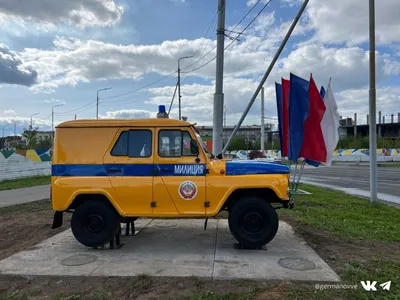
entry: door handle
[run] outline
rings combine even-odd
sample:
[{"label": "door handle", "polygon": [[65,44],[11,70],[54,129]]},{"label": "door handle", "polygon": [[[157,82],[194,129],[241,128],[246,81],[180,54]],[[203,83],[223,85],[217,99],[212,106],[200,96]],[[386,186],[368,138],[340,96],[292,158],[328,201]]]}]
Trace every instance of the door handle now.
[{"label": "door handle", "polygon": [[109,169],[108,172],[108,173],[112,174],[116,173],[120,173],[121,171],[121,169],[111,168],[113,169]]}]

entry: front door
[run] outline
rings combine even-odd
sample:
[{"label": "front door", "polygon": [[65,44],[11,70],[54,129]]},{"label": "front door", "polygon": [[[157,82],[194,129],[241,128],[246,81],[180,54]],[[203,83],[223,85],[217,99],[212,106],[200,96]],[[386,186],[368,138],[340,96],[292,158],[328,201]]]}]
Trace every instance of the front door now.
[{"label": "front door", "polygon": [[114,141],[103,158],[103,163],[110,180],[112,186],[118,198],[118,205],[123,212],[129,216],[152,216],[153,184],[153,163],[154,155],[153,151],[154,137],[154,128],[134,129],[124,128],[120,129]]},{"label": "front door", "polygon": [[[170,197],[178,210],[179,214],[190,215],[205,215],[205,200],[205,179],[206,171],[205,158],[202,152],[198,153],[192,153],[190,145],[190,141],[195,138],[188,129],[174,128],[156,128],[157,146],[155,156],[155,166],[158,172],[158,175],[164,183]],[[155,199],[156,203],[160,200]]]}]

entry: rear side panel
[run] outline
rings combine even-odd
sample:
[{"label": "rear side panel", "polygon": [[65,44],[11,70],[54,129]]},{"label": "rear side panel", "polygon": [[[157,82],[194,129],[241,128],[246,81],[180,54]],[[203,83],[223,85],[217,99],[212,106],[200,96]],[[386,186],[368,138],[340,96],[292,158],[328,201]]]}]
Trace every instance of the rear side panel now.
[{"label": "rear side panel", "polygon": [[91,194],[97,193],[106,195],[118,210],[120,210],[115,200],[116,196],[104,167],[102,163],[103,156],[114,137],[118,129],[116,128],[56,128],[53,154],[52,159],[52,205],[54,210],[66,210],[78,194],[88,193]]}]

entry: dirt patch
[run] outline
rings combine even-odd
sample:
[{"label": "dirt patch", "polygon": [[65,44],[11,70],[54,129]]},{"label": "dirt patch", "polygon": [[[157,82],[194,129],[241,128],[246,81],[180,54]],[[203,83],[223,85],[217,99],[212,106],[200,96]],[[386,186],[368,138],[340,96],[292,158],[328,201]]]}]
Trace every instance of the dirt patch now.
[{"label": "dirt patch", "polygon": [[70,217],[69,213],[64,215],[64,223],[62,227],[57,229],[51,229],[53,218],[53,213],[49,199],[34,202],[2,208],[0,210],[0,260],[5,258],[17,252],[31,248],[36,244],[60,232],[69,228]]},{"label": "dirt patch", "polygon": [[[48,277],[44,276],[36,277],[6,276],[0,275],[0,299],[2,294],[6,295],[12,299],[25,299],[29,294],[29,299],[76,299],[168,299],[198,296],[194,299],[281,299],[285,294],[284,290],[287,289],[288,285],[269,285],[265,283],[258,283],[243,281],[220,281],[204,280],[196,278],[172,278],[140,276],[136,277]],[[213,295],[225,295],[230,298],[214,298]]]},{"label": "dirt patch", "polygon": [[323,230],[318,230],[300,222],[296,221],[293,217],[286,215],[281,215],[281,219],[289,223],[293,228],[296,234],[300,235],[338,274],[342,273],[346,263],[350,261],[363,263],[366,262],[372,258],[378,256],[394,262],[400,263],[400,252],[398,251],[399,245],[398,243],[379,242],[353,239],[354,240],[342,240]]}]

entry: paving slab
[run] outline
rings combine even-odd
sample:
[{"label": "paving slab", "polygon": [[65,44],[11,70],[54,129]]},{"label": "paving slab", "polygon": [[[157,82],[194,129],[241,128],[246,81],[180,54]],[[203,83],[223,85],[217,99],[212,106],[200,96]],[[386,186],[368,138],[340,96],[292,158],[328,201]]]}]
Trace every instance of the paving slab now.
[{"label": "paving slab", "polygon": [[194,276],[213,279],[293,280],[322,281],[340,281],[338,275],[300,238],[295,235],[293,229],[286,222],[280,221],[280,227],[274,240],[261,250],[246,250],[238,248],[236,243],[229,230],[227,220],[219,219],[212,219],[208,221],[207,231],[204,231],[204,220],[198,219],[172,219],[168,220],[156,219],[140,219],[135,222],[136,226],[136,236],[121,236],[122,247],[118,249],[90,249],[78,243],[69,229],[38,244],[31,249],[17,253],[0,261],[0,274],[30,275],[133,276],[140,275],[182,277]]}]

